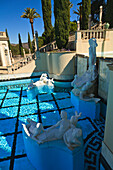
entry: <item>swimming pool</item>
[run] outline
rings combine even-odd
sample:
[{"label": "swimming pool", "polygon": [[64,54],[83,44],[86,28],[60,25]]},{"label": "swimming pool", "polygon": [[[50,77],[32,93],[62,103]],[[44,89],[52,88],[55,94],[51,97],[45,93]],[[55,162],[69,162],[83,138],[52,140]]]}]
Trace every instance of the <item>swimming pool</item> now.
[{"label": "swimming pool", "polygon": [[[28,86],[28,85],[31,81],[31,79],[26,79],[22,80],[18,80],[5,82],[0,83],[1,87],[8,85],[4,88],[0,89],[0,169],[6,170],[9,169],[19,170],[23,168],[29,170],[34,170],[34,168],[30,163],[27,158],[26,153],[24,146],[22,134],[22,123],[26,123],[26,118],[30,118],[35,121],[39,122],[43,122],[42,123],[45,129],[46,128],[54,124],[59,120],[60,120],[60,111],[62,110],[66,110],[68,114],[68,118],[69,120],[72,115],[74,115],[74,108],[71,102],[70,96],[70,92],[66,89],[61,89],[63,90],[57,88],[57,92],[56,92],[49,94],[40,94],[33,99],[28,99],[26,90]],[[95,137],[95,142],[96,142],[100,143],[97,149],[95,148],[95,158],[96,160],[92,166],[92,167],[96,167],[98,162],[99,162],[99,156],[101,145],[101,141],[103,138],[103,132],[104,124],[103,122],[99,123],[98,129],[96,126],[98,126],[91,120],[86,117],[86,118],[80,120],[79,122],[81,126],[82,126],[84,130],[83,135],[85,143],[85,153],[86,151],[85,159],[89,161],[89,155],[87,155],[87,152],[89,152],[91,148],[88,149],[89,143],[89,141],[91,146],[91,142]],[[101,137],[100,135],[99,137],[100,140],[96,139],[96,136],[101,133]],[[87,169],[88,165],[87,161],[86,160],[86,164],[85,165]],[[32,81],[36,81],[39,79],[37,78]],[[91,150],[92,154],[94,151],[92,150]],[[93,142],[92,145],[93,147]],[[92,162],[92,157],[91,160]]]},{"label": "swimming pool", "polygon": [[[1,81],[0,84],[0,90],[11,89],[20,90],[22,86],[23,89],[27,89],[28,85],[32,83],[33,82],[35,82],[39,80],[39,78],[32,78],[30,79],[23,79],[17,80],[5,81]],[[70,92],[72,88],[70,87],[56,87],[55,85],[54,90],[56,92]]]}]

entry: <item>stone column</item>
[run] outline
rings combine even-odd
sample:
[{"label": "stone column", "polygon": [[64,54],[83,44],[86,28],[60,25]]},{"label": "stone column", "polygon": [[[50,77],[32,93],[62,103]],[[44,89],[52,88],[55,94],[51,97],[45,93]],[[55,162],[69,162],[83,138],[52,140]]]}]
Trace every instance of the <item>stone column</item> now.
[{"label": "stone column", "polygon": [[26,57],[25,50],[23,48],[23,53],[25,59]]},{"label": "stone column", "polygon": [[6,42],[5,45],[2,46],[3,50],[2,48],[4,55],[4,57],[6,61],[6,65],[11,65],[11,61],[9,49],[8,44],[8,42]]},{"label": "stone column", "polygon": [[29,47],[29,54],[31,54],[31,51]]},{"label": "stone column", "polygon": [[12,53],[10,49],[9,51],[11,60],[12,60]]},{"label": "stone column", "polygon": [[35,34],[34,35],[34,40],[35,52],[37,51],[37,47]]},{"label": "stone column", "polygon": [[13,59],[11,50],[9,50],[9,51],[11,62],[12,65],[14,63],[14,59]]},{"label": "stone column", "polygon": [[80,21],[77,21],[77,30],[80,30]]},{"label": "stone column", "polygon": [[109,88],[108,93],[107,106],[106,117],[105,126],[104,137],[104,141],[102,143],[102,149],[101,153],[104,158],[111,168],[112,170],[113,168],[113,64],[111,65],[110,63],[108,66],[110,71],[110,75]]},{"label": "stone column", "polygon": [[103,6],[100,6],[100,11],[99,22],[99,26],[102,26],[102,18]]},{"label": "stone column", "polygon": [[88,24],[88,29],[91,30],[91,14],[89,15]]},{"label": "stone column", "polygon": [[4,49],[4,48],[1,44],[0,49],[0,54],[2,65],[3,66],[7,66],[6,58],[5,56]]}]

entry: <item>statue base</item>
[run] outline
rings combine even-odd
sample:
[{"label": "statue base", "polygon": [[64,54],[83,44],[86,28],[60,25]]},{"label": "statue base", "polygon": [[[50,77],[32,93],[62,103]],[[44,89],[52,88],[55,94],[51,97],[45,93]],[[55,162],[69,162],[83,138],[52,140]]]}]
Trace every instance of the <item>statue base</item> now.
[{"label": "statue base", "polygon": [[46,142],[42,144],[38,144],[37,141],[34,140],[27,134],[25,126],[23,126],[23,136],[26,153],[28,158],[33,165],[37,170],[64,170],[62,169],[69,170],[84,170],[84,152],[83,141],[81,146],[77,147],[72,151],[68,149],[63,140],[58,140]]},{"label": "statue base", "polygon": [[96,103],[93,101],[85,101],[80,99],[79,96],[75,96],[72,91],[71,94],[71,101],[75,108],[75,109],[78,113],[81,112],[82,112],[82,116],[81,114],[82,118],[83,116],[88,117],[92,119],[94,119],[98,120],[100,117],[100,105],[99,101],[98,103]]}]

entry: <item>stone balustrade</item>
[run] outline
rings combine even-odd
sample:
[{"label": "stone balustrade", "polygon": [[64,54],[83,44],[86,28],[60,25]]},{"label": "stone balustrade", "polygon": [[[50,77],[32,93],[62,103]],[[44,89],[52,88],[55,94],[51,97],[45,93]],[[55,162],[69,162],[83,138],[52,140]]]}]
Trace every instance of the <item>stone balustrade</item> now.
[{"label": "stone balustrade", "polygon": [[81,54],[88,55],[89,53],[89,39],[94,38],[98,41],[97,42],[98,45],[96,49],[96,53],[100,55],[97,56],[104,57],[102,56],[108,57],[105,54],[109,52],[112,52],[113,50],[112,44],[113,40],[113,29],[102,29],[98,30],[94,29],[96,30],[82,30],[76,31],[75,36],[75,46],[76,52],[77,54]]},{"label": "stone balustrade", "polygon": [[80,31],[81,35],[81,39],[84,40],[88,40],[92,38],[101,39],[103,39],[105,35],[104,34],[104,30],[85,30],[81,31],[83,30]]},{"label": "stone balustrade", "polygon": [[27,64],[31,61],[33,60],[33,55],[35,54],[26,54],[26,57],[23,58],[17,62],[12,64],[13,65],[9,65],[5,68],[7,68],[7,73],[9,74],[22,67]]},{"label": "stone balustrade", "polygon": [[101,25],[99,25],[97,24],[91,27],[91,30],[96,30],[105,29],[105,27],[106,23],[105,23]]}]

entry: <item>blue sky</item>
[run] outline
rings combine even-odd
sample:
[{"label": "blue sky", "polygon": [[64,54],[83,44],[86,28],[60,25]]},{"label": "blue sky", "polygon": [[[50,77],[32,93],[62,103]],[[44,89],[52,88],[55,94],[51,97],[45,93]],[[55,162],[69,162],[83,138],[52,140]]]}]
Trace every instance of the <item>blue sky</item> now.
[{"label": "blue sky", "polygon": [[[44,26],[43,22],[42,9],[41,0],[0,0],[0,31],[5,31],[6,27],[7,28],[9,37],[12,44],[13,43],[18,43],[18,33],[20,33],[22,41],[23,42],[27,42],[28,36],[28,32],[29,32],[32,39],[31,26],[28,19],[23,19],[20,17],[24,11],[24,9],[28,7],[33,8],[35,8],[39,14],[40,14],[41,18],[35,19],[34,24],[34,30],[37,30],[40,37],[44,31]],[[73,2],[73,7],[70,12],[71,16],[70,20],[72,21],[76,19],[77,19],[77,17],[74,13],[73,15],[73,10],[76,10],[77,4],[79,2],[81,2],[81,0],[71,0],[72,4]],[[52,25],[54,25],[54,19],[53,8],[53,4],[54,0],[51,0],[52,6]]]}]

